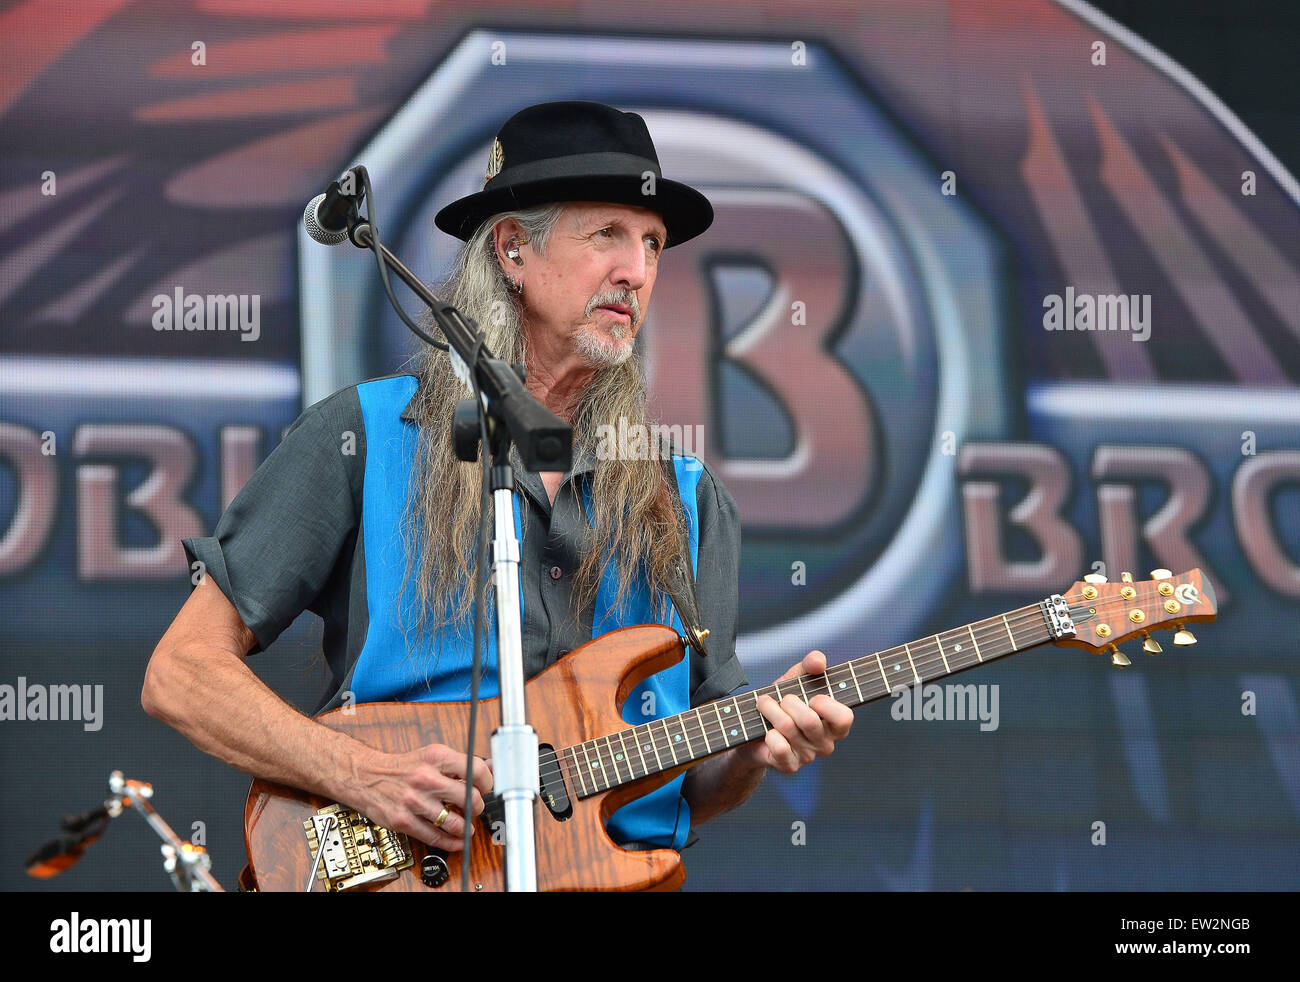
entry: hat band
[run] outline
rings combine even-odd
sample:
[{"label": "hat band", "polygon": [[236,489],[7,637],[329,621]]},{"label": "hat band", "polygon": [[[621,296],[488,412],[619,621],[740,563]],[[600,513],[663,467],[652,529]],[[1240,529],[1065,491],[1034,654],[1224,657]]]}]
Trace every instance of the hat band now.
[{"label": "hat band", "polygon": [[659,165],[653,159],[622,152],[596,152],[544,159],[505,168],[484,185],[484,191],[500,186],[557,178],[620,176],[640,179],[645,172],[652,172],[657,180],[662,178]]}]

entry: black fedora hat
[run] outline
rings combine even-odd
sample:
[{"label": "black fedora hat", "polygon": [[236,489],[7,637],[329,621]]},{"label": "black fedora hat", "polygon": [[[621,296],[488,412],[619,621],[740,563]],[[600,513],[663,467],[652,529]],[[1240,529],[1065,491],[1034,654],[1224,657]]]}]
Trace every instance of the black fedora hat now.
[{"label": "black fedora hat", "polygon": [[483,189],[447,205],[434,216],[438,229],[467,241],[486,218],[502,212],[565,201],[602,201],[647,208],[659,214],[665,223],[668,249],[703,233],[713,221],[713,210],[706,196],[687,185],[663,178],[656,151],[643,117],[594,102],[570,101],[539,104],[519,111],[502,125],[494,142]]}]

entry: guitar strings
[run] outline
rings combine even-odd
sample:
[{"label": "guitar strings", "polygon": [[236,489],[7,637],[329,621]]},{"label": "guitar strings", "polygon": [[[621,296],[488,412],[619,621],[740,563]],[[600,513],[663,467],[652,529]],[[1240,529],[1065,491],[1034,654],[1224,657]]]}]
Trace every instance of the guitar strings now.
[{"label": "guitar strings", "polygon": [[[703,741],[707,752],[713,745],[709,739],[712,723],[700,715],[709,707],[721,704],[725,700],[715,700],[709,703],[663,719],[651,721],[554,751],[556,761],[539,771],[548,778],[564,778],[564,771],[561,761],[567,754],[573,775],[585,790],[587,784],[597,789],[579,797],[600,792],[598,777],[606,777],[606,790],[678,766],[674,742],[667,725],[674,722],[686,738],[688,749],[688,761],[697,759],[690,738],[695,737]],[[861,693],[861,685],[850,665],[874,657],[881,659],[885,656],[893,657],[900,649],[909,656],[913,666],[923,665],[928,669],[944,663],[946,671],[930,677],[938,678],[957,673],[948,668],[941,653],[944,635],[961,636],[974,636],[976,632],[983,633],[986,643],[1013,625],[1022,629],[1033,624],[1046,629],[1042,604],[1034,604],[1016,611],[984,619],[903,645],[873,653],[831,666],[820,676],[797,676],[731,697],[739,715],[730,718],[741,724],[744,733],[749,733],[751,722],[765,734],[772,726],[757,708],[758,695],[772,694],[769,690],[784,683],[799,685],[799,679],[819,678],[819,685],[825,685],[825,693],[820,688],[807,699],[821,693],[835,698],[832,683],[846,682],[846,670],[853,681],[855,690]],[[1089,601],[1080,595],[1064,597],[1067,605],[1074,606],[1078,603],[1087,603],[1099,614],[1104,608],[1137,606],[1144,598],[1139,596],[1129,600],[1117,596]],[[635,746],[645,768],[650,766],[645,753],[655,754],[656,767],[638,775],[634,766],[634,758],[627,751],[625,739],[629,732],[644,726],[650,742],[637,739]],[[590,779],[583,776],[577,758],[579,749],[590,761],[590,752],[594,750],[602,772],[590,774]],[[883,697],[906,686],[895,686],[884,692],[877,692],[874,683],[870,687],[871,695],[866,697],[859,706]],[[1016,652],[1041,645],[1053,639],[1049,637],[995,656],[989,662]],[[619,772],[617,752],[613,748],[613,739],[618,740],[623,756],[622,761],[630,777],[624,779]],[[740,744],[731,744],[726,738],[726,724],[719,720],[715,738],[721,738],[727,749]],[[660,737],[654,733],[652,723],[661,723],[664,743],[660,744]],[[675,762],[671,765],[664,764],[663,755],[655,751],[665,751]],[[938,642],[933,651],[927,652],[921,648],[937,638]],[[614,768],[615,778],[611,783],[608,779],[607,766]],[[961,666],[960,671],[977,666],[983,661],[978,659],[975,663]],[[747,698],[750,705],[742,707],[741,700]],[[916,653],[909,651],[913,643],[918,649]],[[692,731],[691,715],[696,717]],[[1013,642],[1015,632],[1013,627],[1010,632]],[[758,739],[755,735],[744,743]],[[849,691],[845,684],[840,691]],[[975,643],[978,650],[979,640],[976,636]],[[921,675],[918,667],[914,674]],[[901,667],[901,662],[896,662],[896,667]]]},{"label": "guitar strings", "polygon": [[[663,755],[656,757],[657,769],[653,768],[640,775],[636,774],[635,757],[627,751],[625,739],[630,730],[623,730],[582,742],[559,752],[568,751],[570,766],[576,768],[579,749],[589,758],[593,750],[602,768],[607,766],[613,769],[616,776],[614,781],[608,781],[606,790],[620,784],[677,766],[677,757],[668,727],[668,723],[675,723],[687,740],[689,747],[688,760],[695,760],[692,737],[705,743],[706,751],[711,750],[712,742],[708,737],[720,738],[729,749],[732,744],[726,738],[726,725],[715,711],[715,718],[719,723],[718,728],[713,728],[713,721],[700,716],[711,706],[719,704],[724,700],[715,701],[674,716],[637,725],[646,727],[645,732],[650,738],[649,744],[639,739],[636,744],[637,755],[641,756],[645,766],[650,767],[645,754],[660,749],[672,755],[673,765],[663,764]],[[966,626],[967,630],[976,629],[985,635],[986,644],[989,637],[1001,634],[1005,628],[1000,622],[1004,619],[1023,629],[1026,624],[1036,623],[1043,627],[1043,611],[1038,604],[1014,613],[986,619]],[[730,718],[741,723],[748,733],[750,721],[766,733],[772,727],[757,709],[757,697],[772,686],[731,697],[735,706],[741,710],[739,716]],[[783,681],[785,685],[798,684],[798,679],[819,678],[819,689],[811,695],[825,694],[835,699],[833,683],[845,682],[849,661],[829,667],[822,676],[798,676]],[[927,671],[944,660],[939,655],[942,645],[931,645],[932,650],[928,652],[921,649],[930,643],[930,637],[915,642],[918,650],[911,654],[912,663],[924,666]],[[1093,603],[1094,610],[1112,606],[1129,606],[1136,602],[1117,597]],[[624,768],[631,777],[624,779],[618,766],[617,752],[612,743],[616,738],[623,749]],[[592,773],[589,780],[575,774],[583,785],[591,784],[599,790],[599,773]],[[861,704],[884,697],[889,692],[878,692],[875,686],[869,686],[871,693]],[[867,655],[851,661],[859,661],[898,652],[898,647]],[[558,762],[545,769],[548,777],[563,773]],[[652,726],[652,722],[659,722],[664,732],[662,745]],[[964,638],[963,627],[942,633],[952,636]],[[742,707],[739,702],[747,696],[751,697],[749,707]],[[1026,646],[1032,648],[1045,643],[1050,637]],[[933,676],[937,678],[955,672],[946,670]],[[962,670],[977,666],[978,662],[960,666]],[[1012,652],[1003,652],[993,658],[1004,657]],[[905,651],[911,646],[910,642],[902,647]],[[828,691],[822,692],[820,685],[825,685]],[[889,691],[895,691],[901,686],[893,686]],[[861,690],[860,684],[855,684],[855,689]],[[840,687],[847,692],[847,684]],[[693,715],[697,718],[693,721],[689,718]],[[1027,649],[1018,647],[1016,651]]]}]

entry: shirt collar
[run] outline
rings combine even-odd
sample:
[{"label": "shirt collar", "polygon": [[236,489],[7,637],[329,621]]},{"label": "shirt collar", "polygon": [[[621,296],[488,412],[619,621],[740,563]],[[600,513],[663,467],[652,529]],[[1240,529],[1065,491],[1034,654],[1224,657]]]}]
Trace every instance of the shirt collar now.
[{"label": "shirt collar", "polygon": [[416,388],[401,414],[400,419],[404,421],[417,422],[414,406],[419,390],[419,386],[423,383],[418,383]]}]

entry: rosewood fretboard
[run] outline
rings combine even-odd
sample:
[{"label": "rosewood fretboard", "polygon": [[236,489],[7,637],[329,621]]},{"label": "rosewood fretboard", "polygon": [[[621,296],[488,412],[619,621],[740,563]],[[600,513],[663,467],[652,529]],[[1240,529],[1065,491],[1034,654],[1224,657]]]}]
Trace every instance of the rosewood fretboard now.
[{"label": "rosewood fretboard", "polygon": [[834,666],[821,676],[802,676],[706,704],[682,713],[565,748],[558,753],[568,772],[571,788],[580,799],[763,737],[771,725],[756,707],[759,695],[768,694],[778,701],[791,694],[806,702],[823,693],[852,708],[891,695],[897,688],[923,684],[1053,640],[1046,608],[1042,602]]}]

